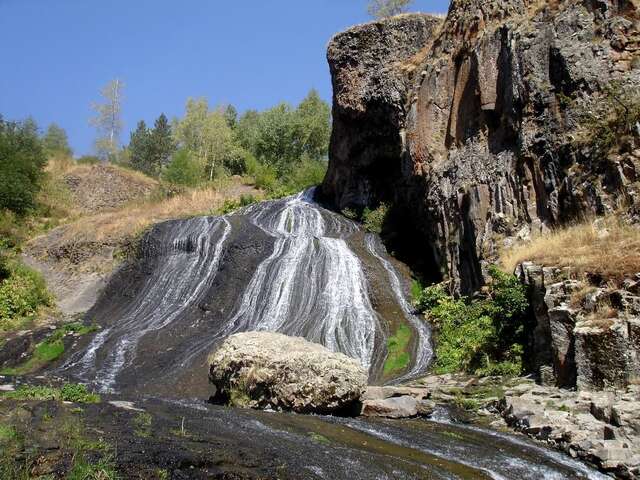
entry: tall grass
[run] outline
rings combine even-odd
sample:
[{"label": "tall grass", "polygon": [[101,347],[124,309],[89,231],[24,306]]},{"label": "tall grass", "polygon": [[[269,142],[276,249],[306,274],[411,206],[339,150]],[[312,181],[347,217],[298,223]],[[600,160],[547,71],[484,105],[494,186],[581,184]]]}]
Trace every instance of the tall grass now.
[{"label": "tall grass", "polygon": [[547,266],[570,266],[576,274],[593,274],[601,276],[605,280],[620,281],[630,274],[640,272],[640,228],[627,224],[615,216],[598,219],[555,230],[550,233],[504,251],[501,256],[500,263],[507,271],[514,271],[518,264],[525,261],[531,261]]}]

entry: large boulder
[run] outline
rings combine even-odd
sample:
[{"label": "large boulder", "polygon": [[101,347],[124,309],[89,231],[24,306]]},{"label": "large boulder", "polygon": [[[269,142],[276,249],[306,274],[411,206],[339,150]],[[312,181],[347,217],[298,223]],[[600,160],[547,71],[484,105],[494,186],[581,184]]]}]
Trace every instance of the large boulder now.
[{"label": "large boulder", "polygon": [[210,369],[209,378],[216,388],[215,401],[241,407],[289,410],[301,413],[317,413],[326,414],[356,411],[359,399],[367,384],[367,372],[357,361],[340,353],[334,353],[322,346],[302,339],[269,332],[245,332],[228,337],[209,358]]}]

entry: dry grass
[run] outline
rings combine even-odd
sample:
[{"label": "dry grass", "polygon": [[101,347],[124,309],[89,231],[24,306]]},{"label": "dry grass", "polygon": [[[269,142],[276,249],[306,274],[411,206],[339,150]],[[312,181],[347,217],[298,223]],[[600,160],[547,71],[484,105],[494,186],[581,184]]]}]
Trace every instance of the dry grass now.
[{"label": "dry grass", "polygon": [[546,266],[571,267],[577,275],[584,274],[598,275],[605,281],[618,282],[631,274],[640,273],[640,228],[626,224],[616,217],[612,216],[557,230],[526,243],[504,251],[499,261],[507,271],[513,271],[518,264],[525,261],[531,261]]},{"label": "dry grass", "polygon": [[151,199],[127,205],[120,209],[96,214],[82,218],[64,227],[61,241],[88,242],[111,242],[136,236],[151,225],[166,220],[194,216],[215,214],[225,201],[231,199],[237,199],[244,194],[252,194],[259,197],[260,192],[252,188],[235,183],[217,188],[206,188],[189,191],[160,201]]}]

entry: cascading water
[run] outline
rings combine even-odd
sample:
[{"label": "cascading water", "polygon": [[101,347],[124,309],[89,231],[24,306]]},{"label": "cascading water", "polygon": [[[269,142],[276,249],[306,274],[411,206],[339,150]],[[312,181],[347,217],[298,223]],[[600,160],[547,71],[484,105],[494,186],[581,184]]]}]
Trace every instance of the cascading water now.
[{"label": "cascading water", "polygon": [[[362,232],[357,224],[313,203],[313,189],[288,198],[253,205],[226,217],[193,219],[171,222],[148,235],[143,246],[143,253],[154,260],[146,269],[141,285],[131,294],[105,309],[99,304],[90,315],[97,318],[109,316],[108,326],[97,335],[85,351],[71,358],[63,369],[86,381],[91,381],[104,391],[118,390],[121,374],[135,367],[139,348],[146,338],[183,337],[182,343],[169,345],[166,350],[174,352],[171,363],[161,374],[201,366],[203,360],[218,341],[236,332],[257,330],[276,331],[295,336],[301,336],[357,359],[371,371],[372,378],[381,378],[380,370],[386,354],[387,324],[400,320],[411,328],[415,338],[413,360],[405,370],[397,372],[392,377],[406,379],[425,371],[431,357],[428,328],[421,319],[412,314],[398,275],[376,237]],[[202,302],[219,302],[222,287],[238,273],[224,266],[233,262],[231,251],[248,235],[248,224],[272,244],[272,250],[260,259],[240,291],[236,290],[233,307],[224,309],[213,319],[199,308]],[[396,306],[401,318],[390,319],[372,304],[372,292],[366,269],[384,277],[384,283],[390,284]],[[134,375],[138,383],[144,372],[139,371]],[[172,333],[177,327],[181,333]]]},{"label": "cascading water", "polygon": [[[121,268],[87,317],[104,327],[88,345],[81,346],[58,372],[91,383],[103,391],[145,395],[145,405],[162,415],[166,408],[184,422],[187,417],[196,429],[250,442],[284,463],[299,466],[304,472],[297,478],[412,479],[432,478],[453,479],[605,478],[588,467],[520,440],[479,429],[418,420],[408,422],[269,414],[208,406],[184,400],[210,394],[206,380],[206,356],[222,338],[238,331],[267,330],[305,337],[358,359],[370,369],[371,379],[394,383],[424,373],[432,356],[429,327],[413,311],[406,297],[406,285],[377,237],[362,231],[357,224],[314,203],[310,191],[289,198],[257,204],[225,217],[179,220],[156,225],[143,239],[140,259]],[[389,375],[384,367],[390,331],[403,325],[412,331],[410,364]],[[330,437],[321,447],[309,432],[318,432],[318,438]],[[147,404],[150,395],[163,398],[159,402]]]}]

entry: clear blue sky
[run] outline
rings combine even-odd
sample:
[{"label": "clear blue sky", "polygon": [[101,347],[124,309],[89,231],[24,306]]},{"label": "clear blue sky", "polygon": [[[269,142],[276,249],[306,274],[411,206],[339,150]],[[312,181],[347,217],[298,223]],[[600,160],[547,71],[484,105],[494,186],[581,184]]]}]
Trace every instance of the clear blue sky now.
[{"label": "clear blue sky", "polygon": [[[331,97],[331,84],[325,57],[326,44],[333,34],[353,24],[368,21],[365,0],[0,0],[0,112],[6,119],[19,120],[31,115],[42,129],[54,121],[66,129],[76,154],[91,153],[94,133],[88,122],[91,102],[97,100],[99,88],[117,76],[126,82],[124,110],[125,129],[121,141],[128,142],[130,129],[142,118],[150,124],[163,111],[171,118],[182,114],[186,98],[204,96],[213,104],[232,103],[241,111],[251,108],[263,109],[283,100],[297,104],[313,86],[328,102]],[[411,10],[427,12],[446,12],[449,0],[416,0]]]}]

